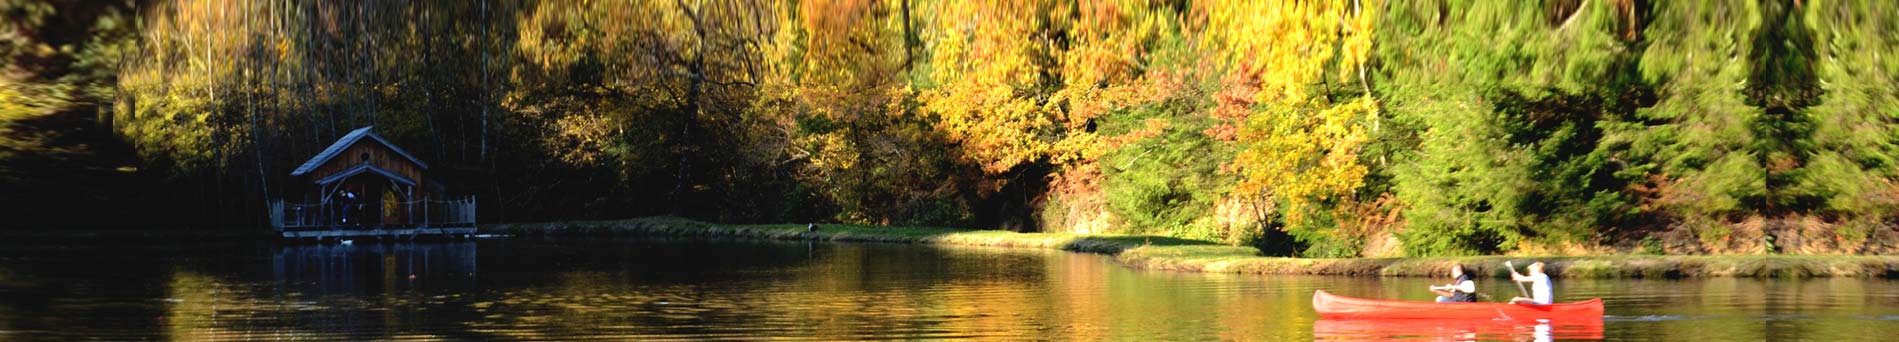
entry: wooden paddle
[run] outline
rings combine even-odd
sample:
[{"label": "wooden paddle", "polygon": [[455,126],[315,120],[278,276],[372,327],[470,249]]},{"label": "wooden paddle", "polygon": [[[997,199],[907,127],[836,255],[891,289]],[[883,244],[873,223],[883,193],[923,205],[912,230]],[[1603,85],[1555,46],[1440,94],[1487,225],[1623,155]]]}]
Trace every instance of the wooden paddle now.
[{"label": "wooden paddle", "polygon": [[1524,298],[1531,298],[1528,292],[1525,288],[1522,283],[1515,280],[1514,275],[1516,271],[1510,260],[1506,260],[1505,264],[1507,268],[1509,268],[1513,275],[1511,282],[1517,285]]}]

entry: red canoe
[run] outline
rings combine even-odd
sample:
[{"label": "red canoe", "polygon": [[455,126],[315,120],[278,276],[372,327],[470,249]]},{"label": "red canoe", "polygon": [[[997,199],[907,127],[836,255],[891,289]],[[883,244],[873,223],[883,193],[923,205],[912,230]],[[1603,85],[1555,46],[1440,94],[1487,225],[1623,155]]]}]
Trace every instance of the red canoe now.
[{"label": "red canoe", "polygon": [[1497,303],[1446,303],[1366,299],[1340,296],[1320,290],[1313,295],[1313,307],[1322,318],[1433,319],[1527,319],[1550,318],[1587,318],[1600,319],[1603,314],[1603,306],[1599,298],[1580,302],[1561,303],[1546,305]]}]

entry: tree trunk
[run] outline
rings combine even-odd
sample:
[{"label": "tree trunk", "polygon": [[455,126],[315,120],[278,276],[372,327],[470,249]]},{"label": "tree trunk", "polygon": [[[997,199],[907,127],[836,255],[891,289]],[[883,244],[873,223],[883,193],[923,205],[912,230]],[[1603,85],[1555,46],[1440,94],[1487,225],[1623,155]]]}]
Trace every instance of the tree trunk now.
[{"label": "tree trunk", "polygon": [[903,35],[905,54],[903,65],[903,70],[907,73],[913,70],[914,56],[914,51],[919,39],[916,39],[912,25],[910,0],[901,0],[901,14],[903,22],[902,26],[904,31]]},{"label": "tree trunk", "polygon": [[706,80],[704,59],[707,33],[701,16],[704,12],[703,7],[686,9],[682,0],[680,5],[687,16],[691,19],[700,49],[696,50],[692,60],[688,66],[690,81],[685,100],[685,119],[680,140],[679,164],[676,173],[676,183],[674,188],[671,215],[684,216],[691,175],[691,163],[694,150],[693,135],[699,113],[702,109],[702,96]]}]

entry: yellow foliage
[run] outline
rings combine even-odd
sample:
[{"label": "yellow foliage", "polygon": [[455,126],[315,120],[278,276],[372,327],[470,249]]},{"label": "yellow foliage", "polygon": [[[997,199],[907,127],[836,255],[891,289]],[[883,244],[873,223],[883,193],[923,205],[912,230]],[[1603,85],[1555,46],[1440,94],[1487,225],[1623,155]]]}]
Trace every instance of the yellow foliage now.
[{"label": "yellow foliage", "polygon": [[[1276,2],[1220,1],[1204,3],[1201,10],[1208,15],[1211,33],[1213,48],[1229,52],[1234,65],[1218,115],[1238,126],[1209,130],[1238,144],[1241,149],[1227,169],[1241,176],[1234,195],[1290,205],[1282,210],[1292,224],[1301,220],[1301,209],[1310,201],[1349,195],[1362,185],[1368,168],[1359,163],[1357,151],[1368,139],[1363,123],[1376,119],[1378,106],[1368,93],[1358,93],[1356,97],[1333,100],[1328,84],[1356,84],[1363,88],[1362,67],[1369,54],[1373,17],[1371,4],[1345,0]],[[1336,67],[1337,80],[1327,80],[1327,67]]]},{"label": "yellow foliage", "polygon": [[551,149],[561,161],[576,165],[594,165],[599,163],[613,143],[610,139],[621,134],[620,129],[607,118],[599,115],[579,114],[560,117],[554,120],[554,133],[548,137],[548,144],[559,148]]},{"label": "yellow foliage", "polygon": [[[982,1],[950,2],[936,12],[941,15],[930,32],[934,59],[931,77],[942,84],[923,93],[923,109],[938,118],[938,129],[960,144],[962,153],[992,175],[1007,172],[1020,164],[1042,160],[1059,165],[1097,158],[1104,150],[1101,138],[1085,128],[1090,121],[1108,112],[1158,98],[1156,88],[1146,81],[1139,66],[1145,57],[1143,42],[1153,39],[1163,18],[1142,8],[1145,3],[1128,1]],[[1070,40],[1064,45],[1052,43],[1059,38]]]}]

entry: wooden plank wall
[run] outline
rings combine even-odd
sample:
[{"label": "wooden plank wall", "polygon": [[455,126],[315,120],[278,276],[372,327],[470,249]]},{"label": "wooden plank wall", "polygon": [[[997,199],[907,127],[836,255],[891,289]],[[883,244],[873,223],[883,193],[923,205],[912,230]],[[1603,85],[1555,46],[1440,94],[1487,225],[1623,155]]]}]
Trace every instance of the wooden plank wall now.
[{"label": "wooden plank wall", "polygon": [[320,179],[337,173],[361,163],[361,156],[367,152],[369,158],[369,162],[376,166],[409,178],[418,183],[418,188],[424,188],[425,180],[419,167],[405,158],[372,139],[367,138],[358,141],[336,157],[332,158],[311,172],[311,179]]}]

